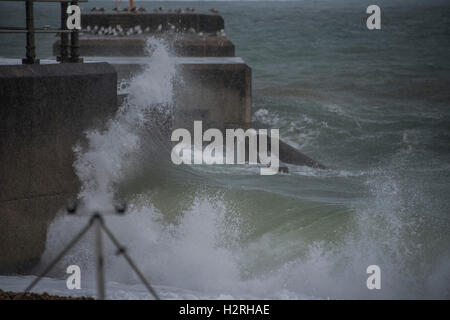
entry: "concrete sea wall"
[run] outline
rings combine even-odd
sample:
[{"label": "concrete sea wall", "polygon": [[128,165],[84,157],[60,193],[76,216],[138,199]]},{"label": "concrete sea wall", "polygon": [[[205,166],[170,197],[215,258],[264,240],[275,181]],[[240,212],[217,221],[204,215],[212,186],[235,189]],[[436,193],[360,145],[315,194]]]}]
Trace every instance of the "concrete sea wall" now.
[{"label": "concrete sea wall", "polygon": [[179,68],[183,80],[182,84],[177,84],[175,88],[175,99],[174,128],[182,128],[193,129],[194,120],[201,120],[206,128],[217,128],[221,130],[228,128],[247,128],[251,126],[251,99],[252,95],[251,80],[251,69],[243,62],[241,63],[216,63],[202,64],[190,63],[180,64]]},{"label": "concrete sea wall", "polygon": [[0,262],[0,272],[19,272],[29,267],[38,260],[45,247],[47,226],[58,210],[64,206],[69,198],[78,192],[78,182],[72,167],[74,161],[72,148],[82,137],[83,131],[89,128],[101,126],[109,116],[113,114],[117,107],[117,75],[113,67],[106,63],[84,64],[14,65],[0,65]]},{"label": "concrete sea wall", "polygon": [[[160,38],[168,45],[170,51],[178,60],[178,74],[182,81],[176,84],[174,99],[175,103],[174,122],[175,127],[191,128],[195,120],[202,120],[206,128],[213,127],[221,129],[238,127],[243,128],[249,127],[251,122],[251,68],[241,59],[234,56],[235,52],[234,44],[223,34],[224,20],[220,15],[199,13],[91,13],[82,15],[82,31],[80,35],[80,52],[86,61],[105,61],[111,63],[118,73],[118,79],[128,79],[134,74],[138,73],[147,62],[144,57],[148,56],[146,41],[149,36]],[[54,55],[59,55],[59,40],[53,44]],[[94,26],[110,30],[105,34],[101,31],[93,31]],[[122,28],[127,31],[134,30],[131,34],[121,32]],[[110,28],[115,28],[114,33]]]},{"label": "concrete sea wall", "polygon": [[[200,36],[196,34],[184,34],[181,36],[178,34],[152,34],[152,36],[163,38],[168,44],[173,53],[178,56],[193,57],[233,57],[235,54],[235,46],[230,40],[222,36],[209,36],[211,35]],[[107,57],[116,56],[137,57],[146,55],[146,38],[148,34],[123,37],[118,38],[105,36],[101,37],[91,35],[81,34],[80,43],[80,52],[81,56],[102,56]],[[57,57],[60,53],[60,42],[58,39],[53,46],[53,54]]]},{"label": "concrete sea wall", "polygon": [[[174,128],[181,128],[192,129],[194,120],[202,120],[205,128],[217,128],[223,130],[227,128],[247,128],[251,126],[252,87],[251,77],[252,79],[251,69],[243,60],[237,57],[227,58],[175,58],[180,81],[174,83]],[[120,57],[112,58],[98,57],[86,57],[86,61],[106,61],[114,67],[118,74],[118,79],[129,79],[134,74],[141,72],[145,66],[145,58],[132,58]]]}]

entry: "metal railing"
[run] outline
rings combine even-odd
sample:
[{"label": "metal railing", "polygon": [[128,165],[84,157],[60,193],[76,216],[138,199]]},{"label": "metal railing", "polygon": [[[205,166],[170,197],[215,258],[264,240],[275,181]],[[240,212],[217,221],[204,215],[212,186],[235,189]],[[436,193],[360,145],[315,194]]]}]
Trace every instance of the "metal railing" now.
[{"label": "metal railing", "polygon": [[[71,5],[78,5],[79,2],[86,2],[89,0],[0,0],[1,1],[18,1],[25,2],[26,18],[26,28],[7,26],[0,26],[0,33],[26,33],[26,58],[22,59],[22,64],[38,64],[40,60],[36,58],[35,33],[59,33],[61,38],[60,44],[61,48],[60,53],[56,60],[63,63],[67,62],[78,63],[83,61],[79,54],[79,30],[75,29],[71,30],[67,29],[66,22],[68,17],[67,10],[69,1]],[[44,28],[34,28],[34,2],[48,2],[55,3],[59,2],[61,6],[61,25],[60,29]],[[69,43],[69,33],[70,35],[70,46]]]},{"label": "metal railing", "polygon": [[[86,226],[79,231],[79,232],[55,258],[51,262],[27,287],[24,291],[29,293],[57,264],[83,237],[92,227],[95,227],[95,243],[97,283],[97,299],[102,300],[106,299],[104,269],[104,260],[102,240],[102,231],[106,234],[116,248],[117,250],[116,255],[122,255],[128,264],[136,274],[148,291],[156,300],[160,300],[160,297],[147,279],[143,274],[129,255],[126,248],[121,244],[110,229],[106,225],[103,216],[100,212],[93,212]],[[76,213],[78,207],[77,203],[69,203],[66,209],[68,213],[72,214]],[[124,214],[126,210],[126,204],[122,203],[123,204],[116,204],[115,209],[117,214]]]}]

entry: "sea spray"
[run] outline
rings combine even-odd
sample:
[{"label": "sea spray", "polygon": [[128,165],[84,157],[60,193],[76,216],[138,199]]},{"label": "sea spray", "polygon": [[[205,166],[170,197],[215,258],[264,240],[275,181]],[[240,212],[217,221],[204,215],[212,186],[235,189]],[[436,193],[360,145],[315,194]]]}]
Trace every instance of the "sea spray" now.
[{"label": "sea spray", "polygon": [[111,207],[115,190],[114,185],[120,182],[124,177],[125,168],[130,165],[130,157],[141,147],[140,135],[145,127],[156,123],[152,115],[161,114],[170,115],[171,111],[173,91],[173,82],[175,75],[175,65],[164,44],[160,41],[150,37],[147,41],[149,57],[143,72],[132,78],[127,88],[127,97],[113,118],[109,120],[104,130],[94,129],[86,132],[87,144],[86,148],[79,144],[74,148],[76,159],[74,165],[76,173],[81,183],[81,190],[78,197],[86,204],[89,211],[104,210]]},{"label": "sea spray", "polygon": [[[225,288],[238,287],[239,271],[230,250],[225,249],[224,242],[228,241],[235,229],[227,227],[224,221],[230,221],[229,216],[225,219],[224,204],[221,200],[196,196],[191,204],[186,206],[183,214],[170,224],[165,223],[161,213],[149,200],[151,195],[144,193],[135,195],[129,202],[127,217],[105,215],[106,223],[127,247],[147,277],[160,284],[181,288],[220,293]],[[131,79],[129,83],[121,83],[120,92],[128,95],[113,118],[108,121],[104,129],[94,129],[86,132],[86,144],[80,143],[74,149],[76,156],[74,167],[81,183],[81,189],[78,197],[84,204],[85,212],[109,212],[116,193],[122,182],[135,174],[136,168],[142,174],[147,163],[140,162],[139,154],[154,151],[153,157],[157,157],[158,150],[153,150],[146,139],[149,129],[155,128],[152,133],[157,134],[162,128],[158,126],[162,119],[170,118],[172,110],[173,84],[176,79],[176,67],[164,43],[151,38],[148,41],[149,54],[148,63],[142,72]],[[42,267],[50,261],[87,221],[87,215],[66,216],[63,212],[51,224],[48,231],[46,249],[42,258]],[[79,244],[68,253],[51,274],[54,278],[62,276],[67,265],[75,264],[80,266],[84,281],[94,281],[93,234],[89,233]],[[109,242],[105,242],[105,263],[107,280],[122,283],[136,283],[139,281],[123,260],[114,257],[115,249]],[[157,180],[154,175],[150,179]]]}]

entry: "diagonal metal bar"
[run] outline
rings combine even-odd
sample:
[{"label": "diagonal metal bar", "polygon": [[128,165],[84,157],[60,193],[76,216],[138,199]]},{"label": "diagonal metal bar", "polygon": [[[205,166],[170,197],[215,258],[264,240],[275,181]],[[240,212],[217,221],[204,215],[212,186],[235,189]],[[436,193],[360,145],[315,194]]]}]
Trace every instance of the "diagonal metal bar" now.
[{"label": "diagonal metal bar", "polygon": [[91,218],[88,223],[72,240],[57,256],[47,267],[41,274],[39,274],[37,278],[33,280],[33,281],[25,290],[25,292],[29,292],[43,277],[47,275],[49,271],[53,268],[66,253],[81,239],[91,227],[93,223],[94,219],[92,218]]},{"label": "diagonal metal bar", "polygon": [[160,298],[156,292],[147,280],[127,253],[125,248],[122,246],[109,229],[105,225],[103,220],[99,220],[101,224],[101,226],[107,235],[116,247],[117,247],[119,254],[122,254],[130,266],[135,272],[137,274],[141,281],[146,287],[149,292],[153,295],[156,300],[160,300]]}]

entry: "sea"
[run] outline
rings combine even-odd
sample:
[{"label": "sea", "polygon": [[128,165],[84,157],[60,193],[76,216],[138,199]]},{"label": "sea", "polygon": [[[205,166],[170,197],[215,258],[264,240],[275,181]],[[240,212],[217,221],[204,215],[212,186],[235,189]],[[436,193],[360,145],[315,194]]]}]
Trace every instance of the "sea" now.
[{"label": "sea", "polygon": [[[105,222],[162,299],[450,299],[450,2],[438,0],[301,0],[294,1],[135,1],[136,5],[152,10],[162,6],[164,10],[191,7],[202,13],[216,7],[224,19],[226,36],[235,44],[236,52],[252,69],[253,83],[252,119],[254,127],[279,129],[281,139],[327,167],[320,169],[286,164],[290,172],[261,177],[258,167],[250,165],[173,165],[156,117],[171,116],[175,81],[181,81],[175,58],[164,42],[154,38],[148,40],[149,53],[145,70],[120,86],[129,96],[105,128],[93,128],[86,132],[85,140],[74,146],[76,172],[82,184],[78,197],[86,204],[76,216],[60,211],[48,229],[46,248],[39,265],[27,275],[0,275],[0,289],[22,291],[88,221],[90,213],[97,210],[105,212]],[[64,295],[96,297],[95,233],[89,232],[32,291]],[[104,242],[106,291],[108,299],[153,299],[151,295],[105,235]],[[0,34],[0,58],[22,58],[25,53],[25,35]],[[0,25],[24,26],[24,5],[20,2],[0,2]],[[36,26],[59,26],[59,7],[53,3],[35,3]],[[42,59],[50,58],[54,35],[37,35],[37,56]],[[366,8],[374,3],[381,8],[381,30],[368,30]],[[79,265],[81,272],[81,289],[69,290],[66,285],[68,265]],[[116,214],[108,207],[118,193],[127,201],[127,212],[123,215]],[[379,266],[380,289],[368,289],[368,266]],[[114,1],[90,1],[80,4],[83,11],[95,7],[114,8]],[[126,2],[116,2],[124,8]]]}]

